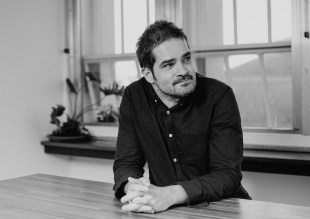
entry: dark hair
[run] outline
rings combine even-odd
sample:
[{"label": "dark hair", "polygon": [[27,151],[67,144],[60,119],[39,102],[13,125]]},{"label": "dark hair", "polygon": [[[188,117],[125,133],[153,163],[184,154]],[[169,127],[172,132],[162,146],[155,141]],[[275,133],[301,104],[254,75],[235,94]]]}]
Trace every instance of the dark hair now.
[{"label": "dark hair", "polygon": [[156,60],[152,52],[155,47],[167,40],[174,38],[185,39],[188,46],[187,37],[181,29],[177,27],[171,22],[163,20],[157,20],[152,24],[148,26],[138,40],[136,47],[136,54],[141,68],[149,68],[153,73],[153,66]]}]

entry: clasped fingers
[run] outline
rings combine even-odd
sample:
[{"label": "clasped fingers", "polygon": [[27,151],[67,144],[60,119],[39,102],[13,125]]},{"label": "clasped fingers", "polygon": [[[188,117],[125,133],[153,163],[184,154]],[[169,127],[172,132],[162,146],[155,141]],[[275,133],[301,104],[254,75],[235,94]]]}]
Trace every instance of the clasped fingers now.
[{"label": "clasped fingers", "polygon": [[147,192],[149,189],[149,185],[139,184],[131,183],[128,187],[128,192],[132,191]]},{"label": "clasped fingers", "polygon": [[132,192],[128,192],[125,196],[122,197],[120,201],[123,203],[131,202],[132,200],[138,197],[142,196],[142,193],[138,191],[130,191]]},{"label": "clasped fingers", "polygon": [[152,207],[151,206],[138,204],[136,203],[130,203],[128,204],[123,206],[122,209],[122,210],[130,212],[147,213],[152,213],[152,214],[156,212],[152,209]]}]

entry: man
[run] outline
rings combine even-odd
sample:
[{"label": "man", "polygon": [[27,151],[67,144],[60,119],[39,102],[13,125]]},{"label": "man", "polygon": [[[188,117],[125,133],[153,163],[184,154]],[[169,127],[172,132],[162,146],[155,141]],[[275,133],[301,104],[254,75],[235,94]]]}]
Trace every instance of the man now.
[{"label": "man", "polygon": [[[116,197],[124,203],[123,210],[128,211],[150,213],[163,211],[174,205],[184,204],[191,205],[208,202],[230,197],[250,198],[241,185],[241,166],[243,150],[243,142],[240,115],[233,91],[230,87],[214,79],[204,77],[195,72],[186,35],[172,23],[165,21],[157,21],[149,26],[138,40],[136,52],[144,77],[128,86],[125,91],[120,108],[119,127],[115,160],[113,165],[115,182],[114,188]],[[143,176],[145,162],[147,162],[149,171],[149,180]]]}]

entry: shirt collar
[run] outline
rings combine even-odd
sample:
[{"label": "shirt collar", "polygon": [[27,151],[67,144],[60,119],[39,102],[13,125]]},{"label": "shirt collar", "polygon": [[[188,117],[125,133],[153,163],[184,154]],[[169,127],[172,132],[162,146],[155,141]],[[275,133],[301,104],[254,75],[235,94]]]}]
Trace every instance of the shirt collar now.
[{"label": "shirt collar", "polygon": [[163,103],[154,90],[151,84],[145,80],[145,81],[147,88],[148,95],[155,107],[155,112],[161,114],[171,113],[169,112],[172,111],[180,109],[183,107],[184,107],[191,103],[191,102],[196,94],[196,90],[198,90],[195,88],[194,92],[193,92],[189,95],[185,97],[181,98],[177,105],[173,106],[174,107],[169,108]]}]

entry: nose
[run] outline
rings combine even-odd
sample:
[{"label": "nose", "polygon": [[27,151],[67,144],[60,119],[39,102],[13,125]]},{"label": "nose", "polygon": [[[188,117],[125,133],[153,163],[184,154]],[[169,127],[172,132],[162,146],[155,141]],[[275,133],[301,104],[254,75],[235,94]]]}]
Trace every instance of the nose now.
[{"label": "nose", "polygon": [[188,74],[188,69],[184,63],[180,62],[179,64],[178,62],[177,69],[177,75],[179,76],[183,76]]}]

